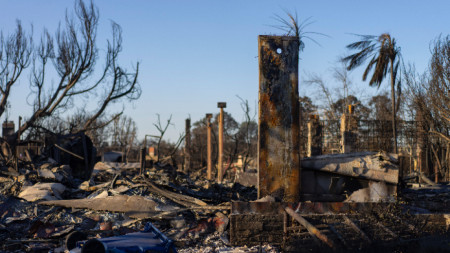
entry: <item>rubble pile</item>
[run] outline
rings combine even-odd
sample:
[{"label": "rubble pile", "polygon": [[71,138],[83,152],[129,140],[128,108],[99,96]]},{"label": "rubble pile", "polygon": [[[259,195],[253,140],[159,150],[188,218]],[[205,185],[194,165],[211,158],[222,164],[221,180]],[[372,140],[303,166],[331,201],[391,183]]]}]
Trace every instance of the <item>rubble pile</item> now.
[{"label": "rubble pile", "polygon": [[[4,165],[0,170],[0,228],[1,252],[70,252],[77,252],[89,242],[97,242],[100,246],[110,241],[126,241],[136,235],[145,235],[144,231],[153,226],[180,252],[264,252],[297,251],[296,245],[302,244],[304,251],[330,248],[322,243],[316,242],[318,238],[326,243],[328,239],[340,247],[355,248],[372,241],[394,241],[398,237],[405,241],[414,236],[416,230],[424,230],[422,219],[416,223],[408,215],[415,214],[448,213],[450,185],[408,183],[408,188],[403,190],[396,202],[389,201],[380,212],[373,212],[369,215],[357,214],[358,209],[347,210],[345,215],[322,212],[326,205],[316,202],[305,201],[302,208],[298,207],[279,212],[276,197],[268,196],[256,201],[258,192],[254,186],[256,172],[250,171],[225,176],[221,185],[206,179],[204,169],[185,174],[168,162],[154,162],[149,167],[141,171],[140,164],[99,162],[95,164],[87,181],[75,174],[69,165],[63,165],[48,157],[38,157],[16,169]],[[249,224],[244,232],[253,226],[255,230],[248,233],[249,238],[254,235],[258,243],[232,243],[232,227],[240,227],[233,223],[234,212],[242,216],[241,221]],[[347,207],[356,208],[362,203],[350,202],[330,203],[333,211]],[[272,217],[280,231],[266,231],[265,225],[267,217]],[[280,232],[281,244],[259,239],[265,230],[270,239]],[[254,215],[262,208],[274,213],[269,216],[261,216],[257,222]],[[283,217],[289,210],[290,222],[283,222]],[[285,235],[282,227],[289,223]],[[386,206],[399,208],[386,211]],[[247,205],[249,211],[243,211]],[[90,248],[97,245],[90,243]],[[399,247],[406,247],[403,242]]]},{"label": "rubble pile", "polygon": [[3,243],[0,250],[6,252],[68,252],[66,238],[75,232],[81,232],[87,235],[85,239],[118,236],[140,231],[150,222],[173,241],[179,252],[195,252],[201,247],[203,252],[227,251],[256,252],[261,248],[268,252],[276,252],[275,248],[267,246],[249,248],[230,247],[228,236],[230,205],[231,200],[251,201],[256,198],[256,188],[246,187],[227,179],[220,185],[202,178],[202,173],[192,173],[191,178],[170,164],[155,163],[140,175],[140,169],[132,164],[97,163],[89,180],[84,181],[73,177],[71,168],[67,165],[60,165],[50,158],[30,166],[25,166],[16,171],[11,168],[5,168],[0,171],[0,237]]}]

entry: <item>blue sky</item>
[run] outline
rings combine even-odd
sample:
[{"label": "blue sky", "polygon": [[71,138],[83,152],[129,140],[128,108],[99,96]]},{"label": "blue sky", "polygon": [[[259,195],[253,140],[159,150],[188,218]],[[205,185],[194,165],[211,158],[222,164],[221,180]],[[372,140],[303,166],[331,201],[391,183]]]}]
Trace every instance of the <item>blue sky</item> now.
[{"label": "blue sky", "polygon": [[[307,73],[316,73],[322,76],[330,87],[338,86],[333,78],[331,69],[337,65],[337,59],[347,53],[345,46],[357,39],[353,34],[368,34],[377,35],[387,32],[397,39],[405,62],[413,62],[420,73],[426,70],[430,54],[430,42],[441,34],[448,35],[450,22],[449,12],[450,1],[381,1],[312,1],[262,0],[192,1],[96,0],[100,13],[99,35],[97,39],[99,48],[104,47],[106,39],[110,37],[110,20],[119,23],[123,30],[123,51],[120,57],[122,64],[130,68],[134,62],[140,61],[139,82],[143,91],[141,100],[126,105],[125,113],[137,122],[140,136],[157,133],[152,124],[156,122],[156,113],[160,114],[163,121],[171,115],[175,125],[169,128],[168,136],[173,142],[184,129],[184,121],[189,115],[194,123],[208,113],[218,113],[217,101],[227,101],[227,110],[240,122],[243,116],[237,95],[248,100],[253,107],[257,102],[258,84],[257,36],[261,34],[283,34],[271,25],[278,24],[273,18],[275,14],[284,16],[284,9],[297,13],[301,21],[310,18],[313,22],[305,31],[325,33],[328,37],[314,36],[321,46],[305,39],[306,46],[300,57],[300,94],[316,98],[315,88],[304,84]],[[17,0],[13,1],[1,1],[0,19],[1,29],[4,35],[13,31],[16,19],[20,19],[27,30],[33,23],[35,36],[46,27],[53,34],[59,22],[63,20],[66,9],[73,10],[73,1],[49,0]],[[27,76],[23,76],[11,98],[12,111],[10,117],[16,120],[18,115],[26,117],[31,114],[24,95],[29,93]],[[361,71],[350,73],[354,86],[370,94],[375,94],[378,90],[361,81]]]}]

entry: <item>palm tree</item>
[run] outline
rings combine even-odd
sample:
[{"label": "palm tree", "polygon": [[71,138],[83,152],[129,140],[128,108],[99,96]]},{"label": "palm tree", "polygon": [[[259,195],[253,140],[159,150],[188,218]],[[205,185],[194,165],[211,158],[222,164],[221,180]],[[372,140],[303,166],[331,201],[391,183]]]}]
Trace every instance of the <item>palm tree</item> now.
[{"label": "palm tree", "polygon": [[304,39],[308,39],[315,43],[315,44],[320,45],[317,41],[312,38],[309,34],[320,35],[330,37],[326,35],[318,32],[305,31],[305,28],[314,23],[310,17],[302,21],[298,19],[297,12],[293,13],[285,10],[284,11],[288,18],[284,18],[276,14],[275,13],[274,18],[279,24],[272,26],[278,29],[284,31],[286,36],[294,36],[299,38],[299,51],[302,52],[305,46]]},{"label": "palm tree", "polygon": [[392,119],[394,146],[394,152],[397,153],[397,133],[396,111],[399,103],[396,104],[395,86],[397,85],[397,89],[400,94],[401,86],[400,80],[397,80],[397,74],[399,70],[401,56],[400,53],[400,49],[396,44],[396,40],[387,33],[384,33],[379,36],[365,35],[358,35],[362,40],[347,45],[348,50],[359,50],[357,52],[342,59],[342,60],[346,65],[348,70],[354,69],[363,64],[366,60],[370,59],[362,77],[364,82],[373,69],[373,73],[369,82],[369,86],[375,86],[379,87],[389,71],[390,75],[391,93],[391,101],[393,110]]}]

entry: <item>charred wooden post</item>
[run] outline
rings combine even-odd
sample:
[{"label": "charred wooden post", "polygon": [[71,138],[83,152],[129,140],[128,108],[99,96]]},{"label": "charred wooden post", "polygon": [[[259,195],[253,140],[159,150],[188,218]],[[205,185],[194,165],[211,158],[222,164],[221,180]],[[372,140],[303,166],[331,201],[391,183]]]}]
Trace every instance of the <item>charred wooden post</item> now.
[{"label": "charred wooden post", "polygon": [[354,110],[354,106],[352,105],[348,105],[348,112],[343,114],[341,117],[341,153],[347,153],[356,152],[357,140],[358,123],[355,117],[353,112]]},{"label": "charred wooden post", "polygon": [[207,115],[206,113],[207,127],[207,179],[210,180],[212,179],[212,155],[211,136],[211,121],[212,115],[213,114],[209,113]]},{"label": "charred wooden post", "polygon": [[223,108],[226,108],[226,102],[218,102],[218,108],[220,108],[219,123],[219,141],[218,146],[219,144],[218,151],[219,151],[218,158],[218,174],[217,179],[218,183],[221,183],[223,178],[223,141],[224,125],[224,121]]},{"label": "charred wooden post", "polygon": [[319,116],[320,115],[310,115],[310,119],[307,125],[308,127],[308,136],[307,155],[308,157],[320,155],[322,154],[322,127],[320,123]]},{"label": "charred wooden post", "polygon": [[268,195],[276,196],[287,202],[299,200],[300,192],[300,187],[299,116],[298,87],[298,66],[299,38],[286,36],[259,36],[258,40],[259,60],[259,103],[258,146],[258,198]]},{"label": "charred wooden post", "polygon": [[144,147],[143,146],[140,150],[140,174],[141,176],[144,172],[146,163],[146,148]]},{"label": "charred wooden post", "polygon": [[185,138],[184,157],[184,172],[186,173],[190,171],[191,167],[191,133],[190,129],[191,125],[191,121],[190,118],[187,118],[185,124]]}]

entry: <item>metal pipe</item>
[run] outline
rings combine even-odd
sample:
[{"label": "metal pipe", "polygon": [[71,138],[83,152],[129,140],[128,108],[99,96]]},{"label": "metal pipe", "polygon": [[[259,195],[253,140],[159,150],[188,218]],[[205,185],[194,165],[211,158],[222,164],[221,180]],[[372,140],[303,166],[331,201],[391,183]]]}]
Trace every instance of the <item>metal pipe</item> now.
[{"label": "metal pipe", "polygon": [[207,127],[207,179],[210,180],[212,179],[212,155],[211,136],[211,121],[212,115],[213,114],[209,113],[207,115],[206,113]]},{"label": "metal pipe", "polygon": [[218,108],[220,108],[219,123],[219,143],[218,152],[219,150],[218,159],[218,178],[217,176],[218,183],[221,183],[223,178],[223,139],[224,125],[224,121],[223,108],[226,108],[226,102],[218,102]]}]

